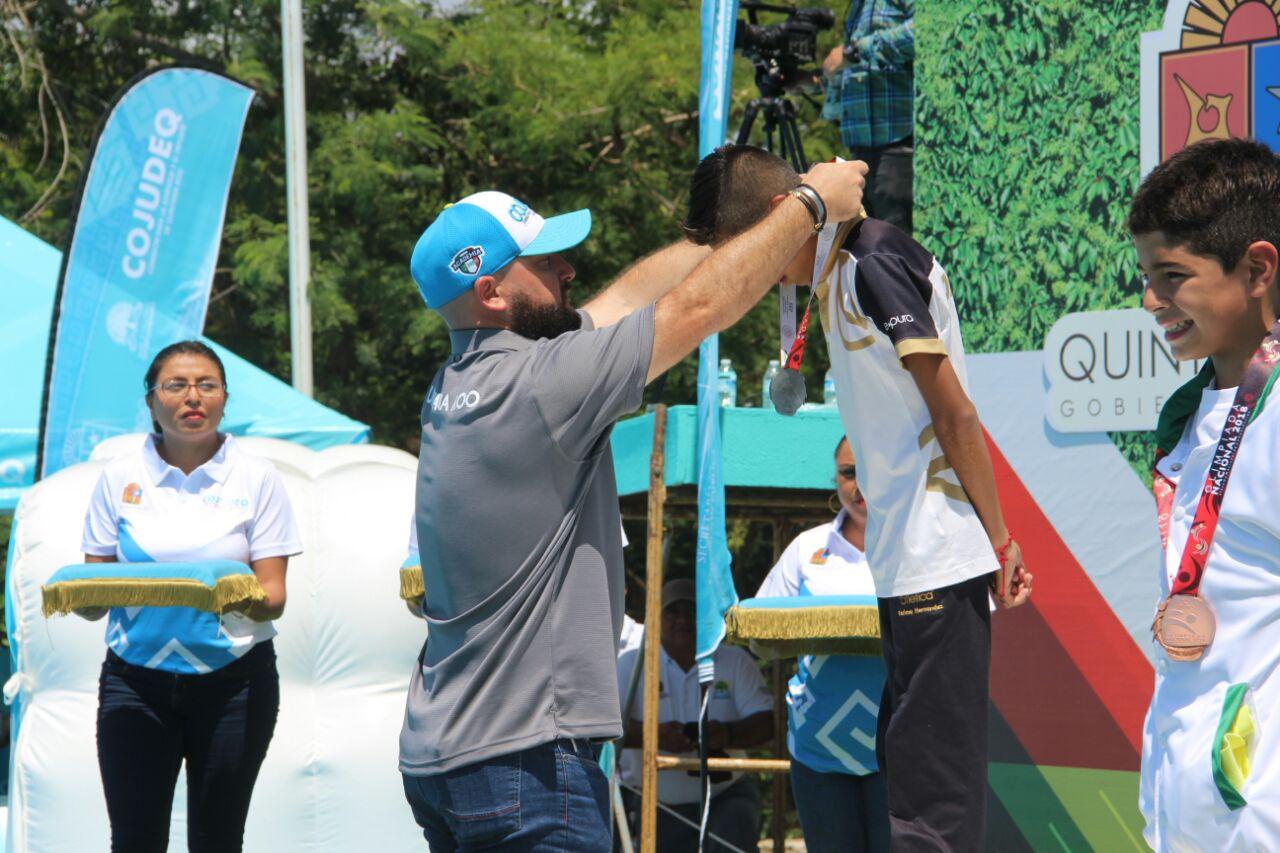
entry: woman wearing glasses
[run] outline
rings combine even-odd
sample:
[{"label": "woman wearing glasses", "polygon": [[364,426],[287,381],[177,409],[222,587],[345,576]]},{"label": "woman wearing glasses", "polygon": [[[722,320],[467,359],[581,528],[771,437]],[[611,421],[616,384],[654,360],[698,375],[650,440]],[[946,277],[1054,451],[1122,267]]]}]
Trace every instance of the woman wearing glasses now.
[{"label": "woman wearing glasses", "polygon": [[[266,601],[233,605],[221,615],[180,607],[111,608],[106,635],[108,649],[100,680],[97,732],[98,752],[111,827],[113,851],[164,851],[168,844],[170,811],[179,769],[186,762],[188,809],[188,848],[192,851],[240,851],[251,792],[275,727],[279,702],[272,622],[284,611],[287,558],[302,551],[289,500],[274,466],[239,449],[233,438],[217,431],[228,398],[223,364],[209,346],[186,340],[161,349],[145,375],[146,400],[155,428],[137,452],[108,462],[89,505],[82,548],[88,562],[166,562],[234,560],[250,565],[266,594]],[[86,618],[99,619],[105,611],[77,611]]]}]

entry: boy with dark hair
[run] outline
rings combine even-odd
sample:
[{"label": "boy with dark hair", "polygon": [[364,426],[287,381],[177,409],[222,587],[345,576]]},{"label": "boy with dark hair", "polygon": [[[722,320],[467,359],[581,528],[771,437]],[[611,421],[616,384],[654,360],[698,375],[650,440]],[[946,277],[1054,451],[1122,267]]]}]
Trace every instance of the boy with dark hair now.
[{"label": "boy with dark hair", "polygon": [[[888,782],[892,846],[895,851],[978,851],[984,848],[990,630],[989,587],[1005,607],[1021,604],[1029,597],[1032,578],[1003,519],[982,428],[966,390],[963,346],[947,275],[931,254],[898,228],[877,219],[858,219],[824,225],[804,245],[782,273],[783,285],[812,285],[828,344],[841,416],[859,466],[859,481],[869,508],[866,549],[878,597],[887,678],[879,714],[877,753]],[[768,214],[800,181],[794,171],[775,155],[749,146],[727,145],[705,158],[694,173],[685,232],[695,242],[719,246]]]},{"label": "boy with dark hair", "polygon": [[1143,277],[1143,306],[1156,317],[1176,358],[1208,360],[1200,374],[1172,396],[1159,415],[1154,483],[1162,542],[1161,599],[1153,629],[1157,650],[1155,686],[1144,729],[1140,792],[1146,839],[1155,850],[1280,850],[1280,740],[1267,732],[1280,698],[1280,584],[1280,516],[1276,511],[1280,482],[1280,413],[1267,400],[1280,368],[1280,325],[1276,325],[1276,279],[1280,241],[1280,159],[1261,143],[1236,139],[1201,142],[1174,155],[1145,178],[1132,203],[1129,221]]}]

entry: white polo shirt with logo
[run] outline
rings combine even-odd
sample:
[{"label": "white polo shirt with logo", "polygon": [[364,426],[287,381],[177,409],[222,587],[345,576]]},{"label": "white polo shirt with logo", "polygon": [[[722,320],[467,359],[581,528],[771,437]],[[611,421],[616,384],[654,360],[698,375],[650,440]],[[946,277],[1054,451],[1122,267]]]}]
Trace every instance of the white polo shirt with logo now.
[{"label": "white polo shirt with logo", "polygon": [[840,415],[858,463],[858,482],[868,504],[867,556],[878,597],[889,598],[941,588],[998,570],[990,540],[937,441],[928,408],[902,358],[915,353],[945,354],[967,393],[967,379],[959,324],[947,274],[933,256],[901,230],[881,220],[867,219],[857,224],[830,224],[820,233],[813,279],[832,365]]},{"label": "white polo shirt with logo", "polygon": [[[715,675],[708,707],[708,720],[728,722],[744,719],[762,711],[772,711],[772,701],[758,666],[746,651],[736,646],[721,645],[714,654]],[[659,722],[697,722],[700,713],[701,695],[696,664],[686,671],[660,648],[660,677]],[[669,805],[696,803],[701,799],[699,777],[683,771],[664,771],[659,774],[659,800]],[[640,749],[625,749],[619,763],[623,781],[639,789],[642,779],[642,763]],[[618,682],[623,703],[634,666],[644,666],[639,648],[622,653],[618,660]],[[631,720],[643,721],[643,698],[645,676],[641,671],[631,712]],[[742,774],[734,772],[729,780],[712,784],[712,797],[734,783]],[[732,757],[747,757],[744,750],[728,750]],[[697,752],[689,752],[683,757],[697,757]]]},{"label": "white polo shirt with logo", "polygon": [[[87,555],[115,557],[118,562],[191,562],[209,560],[231,560],[249,564],[256,560],[300,554],[302,549],[293,513],[279,474],[270,462],[240,451],[233,437],[226,435],[216,455],[188,475],[163,460],[157,451],[155,436],[148,436],[139,450],[108,462],[92,495],[86,517],[82,550]],[[105,637],[109,648],[130,664],[182,674],[202,674],[219,669],[244,655],[255,645],[276,635],[273,622],[259,622],[237,613],[217,615],[185,607],[132,607],[110,609]],[[110,564],[103,564],[104,576],[112,571]]]},{"label": "white polo shirt with logo", "polygon": [[[1154,850],[1280,851],[1280,678],[1276,674],[1280,664],[1280,397],[1273,389],[1262,410],[1248,426],[1230,477],[1200,588],[1216,619],[1216,636],[1201,658],[1193,662],[1172,661],[1156,644],[1155,686],[1144,727],[1139,805],[1146,821],[1145,839]],[[1198,411],[1190,418],[1176,447],[1156,467],[1176,488],[1168,523],[1168,537],[1159,574],[1159,596],[1167,596],[1179,566],[1200,496],[1235,390],[1210,387],[1202,391]],[[1247,804],[1230,810],[1214,782],[1211,765],[1229,688],[1244,684],[1245,700],[1252,712],[1256,729],[1247,747],[1251,772],[1240,792]]]},{"label": "white polo shirt with logo", "polygon": [[[799,659],[797,672],[788,683],[788,750],[793,758],[816,772],[867,775],[878,770],[875,746],[878,712],[885,679],[885,666],[879,656],[807,655]],[[757,598],[829,596],[867,596],[869,603],[876,593],[865,555],[845,539],[840,531],[847,515],[842,509],[833,522],[804,531],[792,541],[757,591]]]}]

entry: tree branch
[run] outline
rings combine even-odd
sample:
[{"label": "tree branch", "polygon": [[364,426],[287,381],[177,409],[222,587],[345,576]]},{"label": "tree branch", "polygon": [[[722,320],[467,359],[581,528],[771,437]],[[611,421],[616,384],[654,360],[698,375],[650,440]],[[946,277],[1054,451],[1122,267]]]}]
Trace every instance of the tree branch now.
[{"label": "tree branch", "polygon": [[[225,71],[225,66],[222,62],[198,55],[153,37],[136,29],[131,29],[127,32],[113,37],[131,46],[148,50],[167,57],[183,64],[191,65],[221,72]],[[65,0],[45,0],[46,6],[66,18],[73,21],[85,32],[91,32],[89,17],[84,10],[72,6]]]}]

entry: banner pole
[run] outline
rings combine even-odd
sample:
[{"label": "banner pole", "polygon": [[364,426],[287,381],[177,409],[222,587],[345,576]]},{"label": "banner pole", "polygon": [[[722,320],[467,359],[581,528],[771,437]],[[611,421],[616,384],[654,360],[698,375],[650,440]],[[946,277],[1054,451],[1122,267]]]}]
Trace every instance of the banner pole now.
[{"label": "banner pole", "polygon": [[301,0],[281,0],[282,62],[283,67],[289,273],[289,290],[292,386],[307,397],[313,397],[311,318],[309,296],[310,260],[304,65],[304,35]]}]

